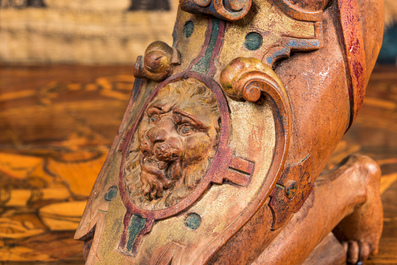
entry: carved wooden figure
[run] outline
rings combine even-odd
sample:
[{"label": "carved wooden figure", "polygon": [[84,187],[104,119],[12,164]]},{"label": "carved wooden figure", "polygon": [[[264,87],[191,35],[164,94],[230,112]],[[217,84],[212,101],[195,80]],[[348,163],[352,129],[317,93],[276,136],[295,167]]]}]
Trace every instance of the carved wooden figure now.
[{"label": "carved wooden figure", "polygon": [[302,264],[335,264],[335,260],[320,261],[315,253],[321,252],[323,238],[335,241],[330,232],[344,245],[347,262],[363,261],[377,252],[382,226],[382,209],[379,192],[380,170],[371,158],[356,155],[346,158],[336,169],[320,174],[335,147],[356,116],[362,104],[367,83],[381,45],[383,30],[383,0],[180,0],[172,47],[159,41],[149,45],[143,57],[138,58],[134,71],[136,79],[129,104],[111,150],[93,189],[75,238],[85,241],[86,264]]}]

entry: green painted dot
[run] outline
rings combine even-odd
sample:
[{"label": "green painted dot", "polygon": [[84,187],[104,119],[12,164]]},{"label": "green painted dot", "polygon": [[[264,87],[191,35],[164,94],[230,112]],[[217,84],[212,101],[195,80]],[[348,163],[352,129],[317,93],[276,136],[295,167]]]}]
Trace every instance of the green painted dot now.
[{"label": "green painted dot", "polygon": [[106,201],[110,201],[116,197],[118,190],[117,186],[114,186],[110,187],[108,191],[105,195],[104,197]]},{"label": "green painted dot", "polygon": [[251,32],[246,35],[244,45],[247,49],[253,51],[258,49],[262,46],[263,42],[263,38],[260,34],[255,32]]},{"label": "green painted dot", "polygon": [[193,33],[194,29],[194,25],[192,21],[187,21],[184,26],[183,29],[183,35],[187,38],[189,38]]},{"label": "green painted dot", "polygon": [[188,227],[194,230],[196,230],[201,224],[201,217],[196,213],[189,213],[184,220],[184,224]]}]

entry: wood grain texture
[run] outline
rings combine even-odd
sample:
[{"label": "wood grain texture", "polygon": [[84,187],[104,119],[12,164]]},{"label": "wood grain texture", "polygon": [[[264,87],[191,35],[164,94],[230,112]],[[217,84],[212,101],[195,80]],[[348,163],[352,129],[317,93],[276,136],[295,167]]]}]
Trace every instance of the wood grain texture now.
[{"label": "wood grain texture", "polygon": [[[28,261],[41,261],[34,264],[83,264],[82,243],[74,240],[73,235],[91,188],[100,169],[120,123],[132,88],[132,67],[104,66],[100,67],[64,66],[41,67],[29,66],[18,66],[12,67],[0,66],[0,149],[0,261],[4,264],[28,264]],[[383,201],[385,218],[383,235],[381,240],[379,254],[369,260],[366,264],[397,264],[397,207],[395,203],[397,199],[397,72],[396,68],[377,67],[370,81],[364,105],[354,124],[338,146],[325,170],[330,169],[347,155],[357,152],[373,157],[380,165],[383,173],[382,182]]]}]

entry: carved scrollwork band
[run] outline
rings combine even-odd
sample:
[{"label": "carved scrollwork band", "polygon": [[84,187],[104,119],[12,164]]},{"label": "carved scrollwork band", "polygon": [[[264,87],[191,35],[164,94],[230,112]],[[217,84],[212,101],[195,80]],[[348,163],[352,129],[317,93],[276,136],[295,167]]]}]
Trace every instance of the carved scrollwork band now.
[{"label": "carved scrollwork band", "polygon": [[311,51],[316,50],[322,48],[324,44],[323,37],[323,33],[322,22],[313,22],[314,28],[314,34],[313,38],[297,38],[285,36],[279,45],[276,45],[269,49],[265,55],[261,60],[271,66],[277,61],[283,58],[289,57],[292,51]]},{"label": "carved scrollwork band", "polygon": [[[273,3],[289,16],[297,20],[306,21],[311,21],[313,22],[322,21],[323,11],[321,10],[312,11],[301,8],[287,0],[273,0]],[[311,2],[315,2],[317,1],[313,1]]]},{"label": "carved scrollwork band", "polygon": [[[252,0],[180,0],[181,9],[188,12],[210,14],[221,19],[232,21],[238,20],[247,15],[252,5]],[[274,3],[289,16],[297,20],[317,22],[322,20],[322,9],[328,4],[329,0],[302,1],[305,7],[301,7],[288,0],[273,0]],[[319,5],[321,8],[317,9]]]},{"label": "carved scrollwork band", "polygon": [[238,20],[246,16],[250,9],[252,4],[252,0],[180,0],[180,5],[182,10],[193,13],[201,13],[210,14],[221,19],[229,21],[233,21]]}]

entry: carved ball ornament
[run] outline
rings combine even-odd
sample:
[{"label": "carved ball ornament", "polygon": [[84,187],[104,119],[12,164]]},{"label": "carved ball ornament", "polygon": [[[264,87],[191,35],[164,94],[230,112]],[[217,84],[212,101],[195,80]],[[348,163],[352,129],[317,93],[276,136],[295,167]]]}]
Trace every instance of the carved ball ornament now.
[{"label": "carved ball ornament", "polygon": [[162,81],[171,75],[176,65],[180,64],[180,54],[176,49],[168,46],[165,42],[157,41],[150,44],[146,50],[144,56],[138,56],[134,69],[134,76],[138,78],[147,78],[156,81]]}]

